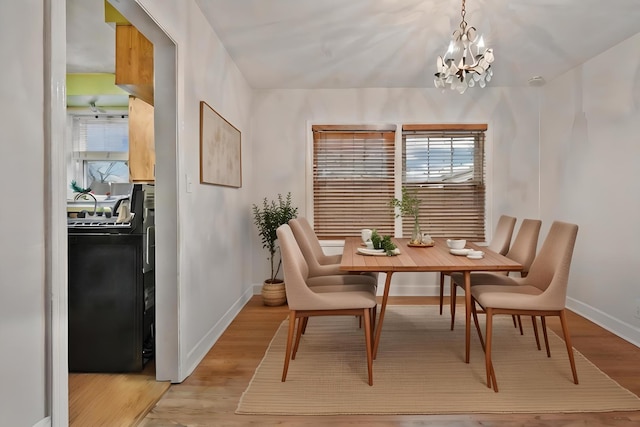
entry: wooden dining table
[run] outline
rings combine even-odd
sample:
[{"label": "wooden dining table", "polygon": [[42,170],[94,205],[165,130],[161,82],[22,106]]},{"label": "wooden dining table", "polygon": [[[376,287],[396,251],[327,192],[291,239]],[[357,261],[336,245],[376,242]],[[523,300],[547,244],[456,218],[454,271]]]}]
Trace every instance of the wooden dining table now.
[{"label": "wooden dining table", "polygon": [[465,301],[465,362],[469,364],[472,303],[470,290],[471,286],[471,273],[475,271],[522,271],[522,265],[483,246],[468,242],[466,248],[481,250],[486,254],[480,259],[471,259],[464,256],[451,254],[445,238],[434,238],[434,246],[420,247],[408,246],[409,239],[403,238],[392,238],[393,242],[400,251],[398,255],[389,256],[383,255],[363,255],[357,252],[358,248],[364,248],[361,237],[346,237],[344,246],[340,269],[352,272],[380,272],[386,275],[380,313],[376,323],[373,352],[374,359],[377,354],[393,273],[398,272],[461,272],[464,277]]}]

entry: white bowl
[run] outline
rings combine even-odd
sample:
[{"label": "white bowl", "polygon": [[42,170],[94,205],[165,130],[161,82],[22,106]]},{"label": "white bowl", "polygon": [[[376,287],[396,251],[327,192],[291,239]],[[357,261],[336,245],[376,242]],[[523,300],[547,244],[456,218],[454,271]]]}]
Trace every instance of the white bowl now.
[{"label": "white bowl", "polygon": [[447,244],[449,248],[454,249],[462,249],[464,248],[466,244],[466,240],[464,239],[447,239]]}]

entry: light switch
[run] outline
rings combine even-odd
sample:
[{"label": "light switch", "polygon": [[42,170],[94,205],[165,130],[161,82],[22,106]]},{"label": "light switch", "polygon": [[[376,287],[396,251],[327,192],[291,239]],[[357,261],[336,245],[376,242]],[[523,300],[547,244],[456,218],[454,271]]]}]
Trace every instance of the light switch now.
[{"label": "light switch", "polygon": [[188,173],[186,176],[186,192],[188,193],[192,193],[193,189],[193,186],[191,177]]}]

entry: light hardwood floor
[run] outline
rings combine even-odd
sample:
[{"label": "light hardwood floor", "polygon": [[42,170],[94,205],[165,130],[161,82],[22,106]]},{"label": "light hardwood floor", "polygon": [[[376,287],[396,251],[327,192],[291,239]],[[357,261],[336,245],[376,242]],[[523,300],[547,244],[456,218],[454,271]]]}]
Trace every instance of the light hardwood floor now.
[{"label": "light hardwood floor", "polygon": [[[413,415],[304,417],[300,416],[254,416],[234,414],[239,398],[247,386],[277,328],[287,315],[287,307],[266,307],[262,305],[260,297],[256,296],[247,304],[190,377],[180,384],[173,385],[139,424],[146,427],[171,426],[267,426],[271,425],[288,426],[348,425],[353,426],[486,426],[528,426],[532,427],[555,426],[605,426],[624,427],[640,425],[640,412],[583,413],[575,414],[491,414],[420,416]],[[574,347],[603,371],[636,395],[640,395],[640,349],[579,316],[569,312],[569,323]],[[81,408],[76,405],[75,412],[104,412],[104,416],[97,418],[104,421],[109,414],[118,414],[122,409],[108,406],[113,401],[107,397],[104,401],[93,401],[90,407]],[[392,297],[389,304],[437,304],[436,297]],[[150,408],[158,399],[149,383],[149,392],[137,391],[137,400],[147,402]],[[140,418],[139,414],[130,418],[129,424],[123,424],[122,416],[102,424],[88,423],[75,425],[136,425]],[[560,334],[559,322],[550,318],[547,325]],[[524,322],[524,326],[530,328],[530,322]]]},{"label": "light hardwood floor", "polygon": [[95,426],[124,427],[136,425],[157,402],[170,387],[170,382],[155,382],[155,368],[154,363],[150,361],[142,372],[129,374],[97,374],[69,373],[69,425],[75,427]]}]

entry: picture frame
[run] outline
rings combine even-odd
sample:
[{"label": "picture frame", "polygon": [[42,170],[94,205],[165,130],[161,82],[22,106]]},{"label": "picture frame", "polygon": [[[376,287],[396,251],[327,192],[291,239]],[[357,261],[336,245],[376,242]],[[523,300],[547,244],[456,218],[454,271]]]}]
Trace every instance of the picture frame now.
[{"label": "picture frame", "polygon": [[242,187],[241,154],[241,132],[218,113],[204,101],[200,101],[200,183],[237,188]]}]

